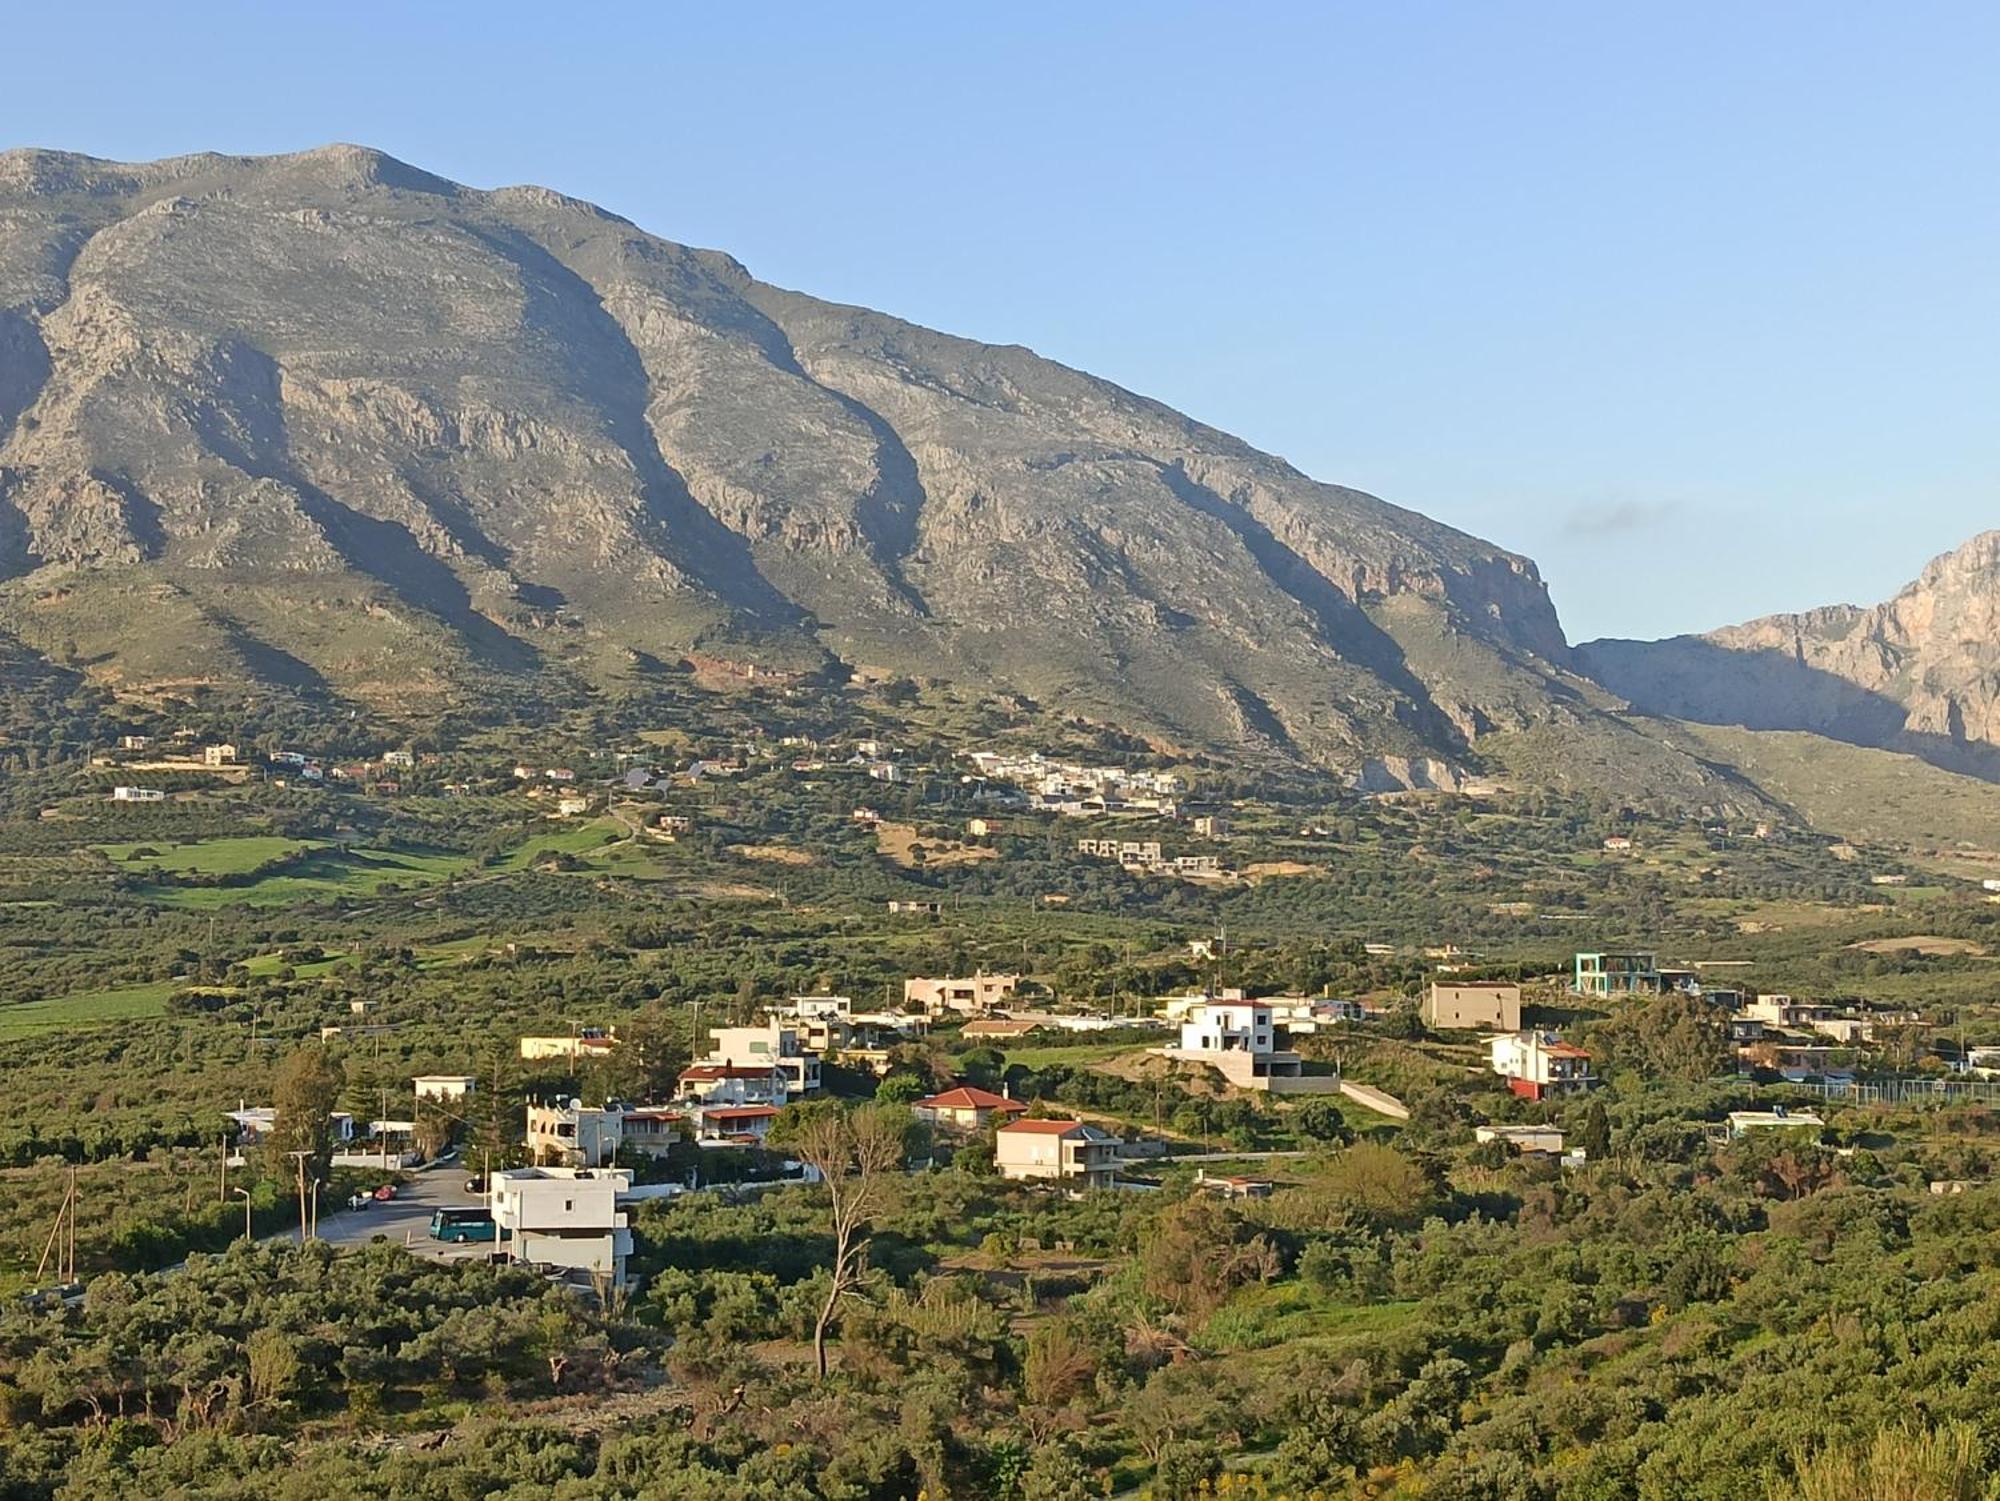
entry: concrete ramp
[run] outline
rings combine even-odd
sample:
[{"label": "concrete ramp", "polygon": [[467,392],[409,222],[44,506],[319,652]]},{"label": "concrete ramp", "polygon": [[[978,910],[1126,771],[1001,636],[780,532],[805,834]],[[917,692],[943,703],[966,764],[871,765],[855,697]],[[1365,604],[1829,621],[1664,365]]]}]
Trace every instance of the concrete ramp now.
[{"label": "concrete ramp", "polygon": [[1396,1120],[1408,1120],[1410,1113],[1408,1107],[1393,1096],[1379,1089],[1344,1079],[1340,1080],[1340,1093],[1371,1110]]}]

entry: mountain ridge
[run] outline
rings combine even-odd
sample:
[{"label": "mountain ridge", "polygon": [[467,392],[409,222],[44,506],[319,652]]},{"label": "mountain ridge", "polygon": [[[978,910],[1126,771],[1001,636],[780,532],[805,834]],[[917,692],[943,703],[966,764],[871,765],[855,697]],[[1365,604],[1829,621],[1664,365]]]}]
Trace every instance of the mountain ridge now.
[{"label": "mountain ridge", "polygon": [[[1622,785],[1620,765],[1692,807],[1742,805],[1736,779],[1656,738],[1581,673],[1533,560],[1366,493],[1325,482],[1163,403],[1012,345],[990,345],[759,281],[733,256],[660,239],[612,212],[541,186],[471,189],[364,147],[336,145],[274,158],[197,154],[137,165],[36,149],[0,154],[0,634],[122,693],[266,682],[403,716],[571,683],[621,690],[680,669],[727,681],[912,677],[960,684],[1183,748],[1267,752],[1343,771],[1365,785],[1454,782],[1465,770],[1501,771],[1519,745],[1561,785]],[[1588,742],[1588,756],[1549,756],[1550,745]]]},{"label": "mountain ridge", "polygon": [[1947,769],[2000,780],[2000,530],[1987,530],[1936,556],[1895,596],[1871,607],[1843,604],[1772,615],[1705,633],[1654,642],[1603,640],[1578,645],[1574,659],[1594,678],[1642,711],[1687,720],[1757,729],[1805,731],[1859,745],[1912,753]]}]

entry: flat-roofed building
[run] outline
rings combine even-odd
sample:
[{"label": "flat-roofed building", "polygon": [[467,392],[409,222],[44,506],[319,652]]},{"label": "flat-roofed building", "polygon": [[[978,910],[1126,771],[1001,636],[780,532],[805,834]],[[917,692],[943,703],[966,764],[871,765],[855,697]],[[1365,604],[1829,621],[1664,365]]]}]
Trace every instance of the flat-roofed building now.
[{"label": "flat-roofed building", "polygon": [[494,1172],[488,1200],[503,1247],[514,1261],[583,1271],[622,1288],[632,1241],[626,1214],[616,1207],[619,1195],[630,1191],[633,1176],[628,1170],[540,1167]]},{"label": "flat-roofed building", "polygon": [[1470,982],[1466,983],[1432,983],[1421,1006],[1424,1025],[1435,1030],[1476,1030],[1492,1032],[1514,1032],[1520,1029],[1522,993],[1519,984]]}]

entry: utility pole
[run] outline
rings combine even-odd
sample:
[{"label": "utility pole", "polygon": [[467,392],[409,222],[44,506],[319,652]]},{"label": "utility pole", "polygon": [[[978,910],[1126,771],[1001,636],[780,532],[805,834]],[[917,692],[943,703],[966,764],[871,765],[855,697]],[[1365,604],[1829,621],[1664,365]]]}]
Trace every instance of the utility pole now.
[{"label": "utility pole", "polygon": [[35,1274],[39,1283],[53,1254],[58,1281],[65,1284],[75,1280],[75,1259],[76,1171],[73,1165],[68,1168],[64,1195],[58,1210],[58,1214]]},{"label": "utility pole", "polygon": [[219,1195],[218,1202],[226,1204],[229,1194],[229,1188],[227,1176],[228,1166],[228,1146],[226,1134],[219,1138]]},{"label": "utility pole", "polygon": [[315,1153],[305,1149],[295,1149],[286,1153],[295,1161],[300,1217],[300,1241],[302,1245],[309,1239],[305,1161]]},{"label": "utility pole", "polygon": [[316,1178],[312,1181],[311,1190],[311,1230],[312,1238],[317,1239],[318,1209],[319,1192],[323,1181]]}]

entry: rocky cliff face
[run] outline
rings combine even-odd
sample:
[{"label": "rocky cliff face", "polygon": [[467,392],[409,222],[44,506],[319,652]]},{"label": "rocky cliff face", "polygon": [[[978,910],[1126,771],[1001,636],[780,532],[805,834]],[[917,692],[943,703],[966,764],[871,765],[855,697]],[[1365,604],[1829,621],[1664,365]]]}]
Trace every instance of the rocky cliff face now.
[{"label": "rocky cliff face", "polygon": [[471,191],[362,148],[335,147],[277,159],[197,157],[133,166],[35,150],[0,154],[0,579],[0,613],[22,637],[127,684],[268,673],[362,697],[419,702],[483,673],[602,672],[691,656],[802,669],[844,664],[1006,688],[1189,744],[1256,741],[1355,766],[1366,753],[1459,755],[1482,732],[1581,712],[1557,618],[1531,562],[1362,493],[1326,484],[1158,404],[1015,347],[990,347],[763,285],[727,256],[664,242],[603,211],[538,188]]},{"label": "rocky cliff face", "polygon": [[1935,560],[1891,601],[1868,608],[1843,605],[1762,619],[1699,636],[1659,642],[1600,641],[1578,648],[1578,662],[1604,685],[1650,713],[1755,728],[1808,730],[1861,744],[1916,752],[1942,764],[1987,775],[2000,771],[2000,531],[1988,531]]}]

